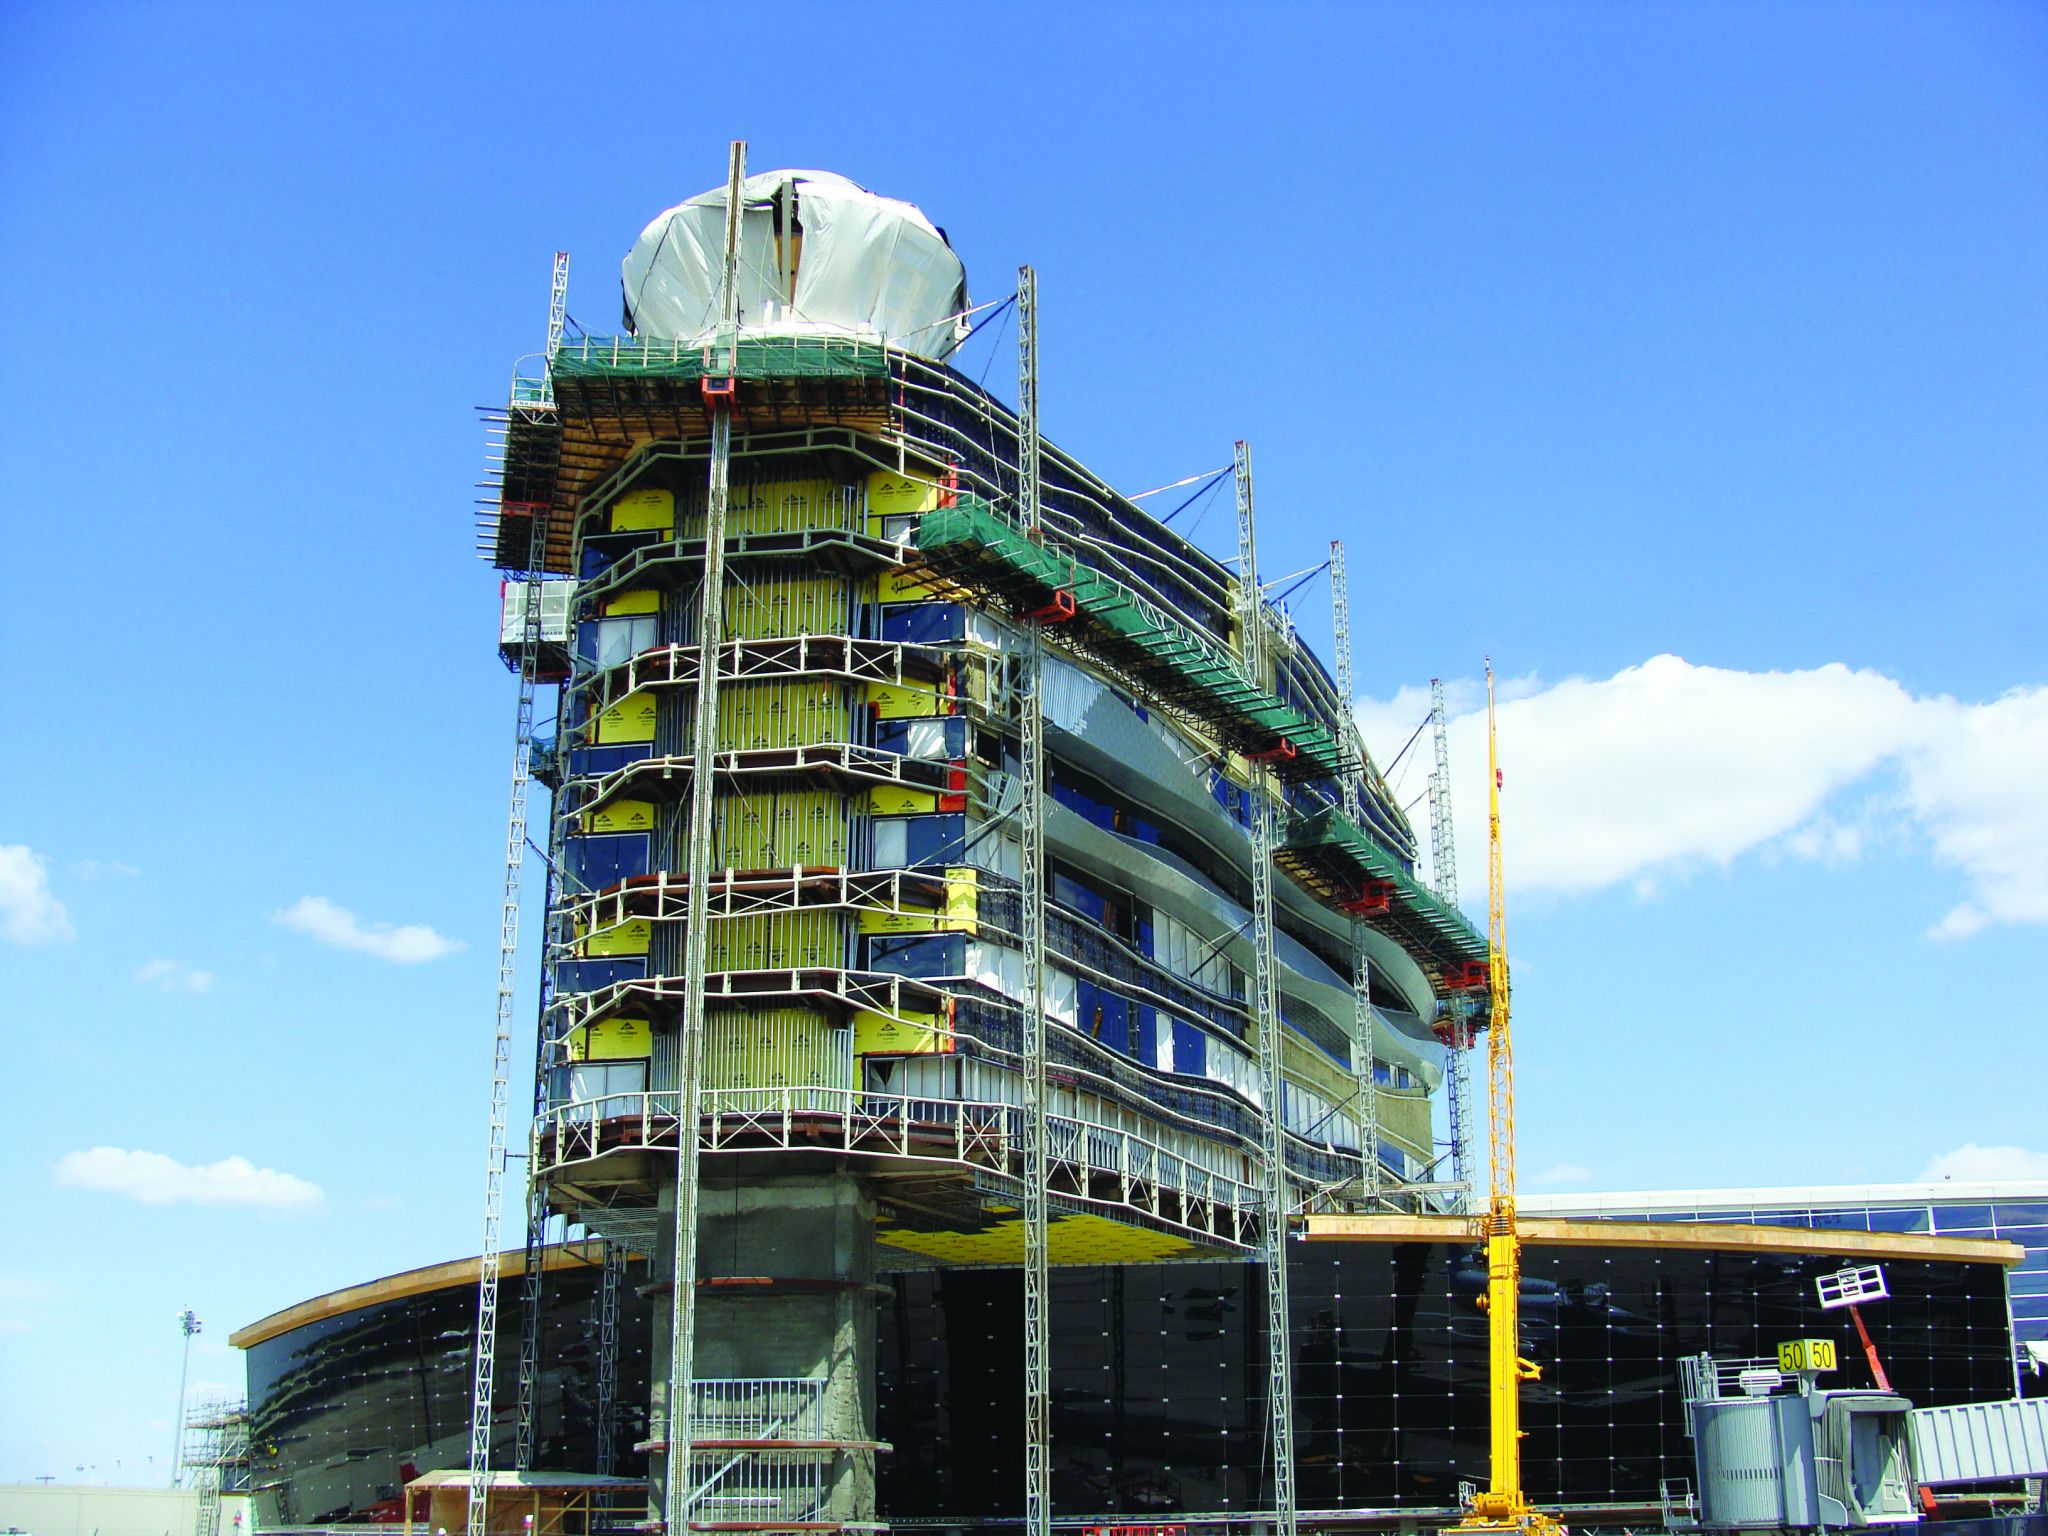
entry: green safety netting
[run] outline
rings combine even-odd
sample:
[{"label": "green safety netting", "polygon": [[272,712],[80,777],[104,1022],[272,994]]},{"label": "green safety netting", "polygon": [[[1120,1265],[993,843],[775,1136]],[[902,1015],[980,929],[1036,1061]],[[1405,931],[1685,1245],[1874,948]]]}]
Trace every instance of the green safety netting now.
[{"label": "green safety netting", "polygon": [[691,379],[732,377],[750,379],[824,377],[886,377],[889,369],[887,348],[879,341],[833,336],[742,336],[738,339],[734,364],[728,375],[722,348],[667,339],[610,336],[586,336],[565,341],[552,356],[551,371],[557,380],[625,376]]},{"label": "green safety netting", "polygon": [[989,590],[1027,610],[1047,606],[1061,593],[1070,594],[1076,612],[1063,622],[1075,627],[1088,648],[1108,656],[1164,698],[1208,720],[1237,749],[1264,753],[1283,740],[1294,748],[1292,757],[1272,760],[1276,772],[1288,778],[1338,777],[1354,768],[1330,729],[1245,679],[1232,652],[1219,641],[1175,619],[1120,582],[1028,537],[981,500],[965,497],[956,505],[927,513],[919,520],[915,543],[927,566],[963,584]]},{"label": "green safety netting", "polygon": [[1322,899],[1336,905],[1352,898],[1370,882],[1390,886],[1388,911],[1364,916],[1364,921],[1391,934],[1422,962],[1434,981],[1454,967],[1488,961],[1489,944],[1457,909],[1447,905],[1404,870],[1376,841],[1335,808],[1295,821],[1275,862]]}]

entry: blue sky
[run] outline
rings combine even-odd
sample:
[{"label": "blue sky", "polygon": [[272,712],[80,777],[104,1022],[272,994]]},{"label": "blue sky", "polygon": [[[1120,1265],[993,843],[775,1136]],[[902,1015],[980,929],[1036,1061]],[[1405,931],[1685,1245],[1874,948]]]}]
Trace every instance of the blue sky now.
[{"label": "blue sky", "polygon": [[[163,1476],[184,1306],[206,1320],[194,1382],[239,1383],[225,1333],[283,1304],[476,1247],[511,684],[492,652],[497,578],[470,553],[477,419],[543,334],[549,253],[574,253],[570,312],[592,331],[616,326],[618,261],[647,219],[722,178],[726,140],[749,138],[753,166],[823,166],[919,204],[954,237],[979,299],[1006,295],[1021,260],[1040,269],[1046,429],[1113,482],[1139,490],[1257,451],[1264,570],[1298,570],[1348,540],[1365,722],[1387,756],[1412,727],[1429,677],[1453,678],[1465,897],[1483,900],[1483,780],[1472,682],[1489,652],[1501,673],[1525,1183],[1550,1188],[1909,1179],[1927,1170],[2041,1172],[2047,1043],[2031,979],[2048,959],[2048,683],[2041,598],[2048,463],[2048,14],[2022,4],[1781,6],[297,7],[0,5],[0,217],[15,330],[0,452],[8,492],[7,749],[0,757],[0,1003],[16,1091],[0,1154],[18,1205],[0,1288],[0,1478]],[[1296,600],[1302,628],[1326,641],[1327,585]],[[1232,530],[1218,510],[1199,537],[1225,552]]]}]

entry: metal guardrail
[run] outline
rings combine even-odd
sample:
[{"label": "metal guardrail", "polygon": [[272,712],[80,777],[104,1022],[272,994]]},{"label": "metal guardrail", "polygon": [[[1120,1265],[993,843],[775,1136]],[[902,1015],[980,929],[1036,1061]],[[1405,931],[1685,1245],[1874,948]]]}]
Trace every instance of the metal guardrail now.
[{"label": "metal guardrail", "polygon": [[[705,1153],[775,1150],[829,1151],[840,1155],[948,1162],[1006,1182],[1015,1180],[1023,1151],[1022,1108],[986,1100],[942,1099],[821,1085],[793,1085],[775,1088],[704,1089],[698,1145]],[[1049,1169],[1066,1198],[1124,1208],[1231,1246],[1249,1248],[1255,1242],[1262,1196],[1254,1184],[1210,1170],[1174,1148],[1124,1128],[1057,1114],[1049,1116]],[[608,1095],[562,1106],[535,1121],[535,1171],[542,1175],[623,1148],[674,1148],[680,1121],[674,1094],[651,1091]]]},{"label": "metal guardrail", "polygon": [[699,1378],[692,1384],[690,1420],[692,1442],[758,1440],[814,1441],[828,1439],[824,1414],[827,1377],[755,1377],[751,1378]]}]

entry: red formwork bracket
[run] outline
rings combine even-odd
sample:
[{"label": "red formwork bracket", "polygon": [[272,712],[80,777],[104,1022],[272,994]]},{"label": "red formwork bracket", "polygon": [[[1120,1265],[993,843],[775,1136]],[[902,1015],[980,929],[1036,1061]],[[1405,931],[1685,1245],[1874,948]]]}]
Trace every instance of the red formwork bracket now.
[{"label": "red formwork bracket", "polygon": [[1024,611],[1022,617],[1044,623],[1062,623],[1074,618],[1078,610],[1072,591],[1062,589],[1054,592],[1049,603],[1038,608]]},{"label": "red formwork bracket", "polygon": [[1263,750],[1247,754],[1247,760],[1256,763],[1285,763],[1293,760],[1299,754],[1295,745],[1290,739],[1280,738],[1275,745]]},{"label": "red formwork bracket", "polygon": [[1491,980],[1491,968],[1488,962],[1467,961],[1450,968],[1445,975],[1445,989],[1450,992],[1475,992],[1488,990]]},{"label": "red formwork bracket", "polygon": [[707,376],[702,379],[700,385],[702,397],[707,404],[722,402],[730,404],[735,396],[736,380],[731,376],[716,378]]},{"label": "red formwork bracket", "polygon": [[1341,911],[1358,916],[1382,915],[1391,911],[1391,900],[1395,888],[1392,882],[1374,880],[1363,883],[1354,894],[1339,903]]},{"label": "red formwork bracket", "polygon": [[966,779],[966,768],[964,760],[948,763],[944,789],[938,796],[936,809],[941,812],[959,812],[967,810]]}]

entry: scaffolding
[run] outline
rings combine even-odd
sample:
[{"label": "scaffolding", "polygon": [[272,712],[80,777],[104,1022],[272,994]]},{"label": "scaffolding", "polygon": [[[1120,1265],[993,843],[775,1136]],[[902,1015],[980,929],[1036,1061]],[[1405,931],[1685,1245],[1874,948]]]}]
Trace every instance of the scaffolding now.
[{"label": "scaffolding", "polygon": [[[1264,1202],[1260,1257],[1265,1271],[1267,1383],[1274,1525],[1280,1536],[1294,1536],[1297,1521],[1294,1491],[1293,1406],[1286,1243],[1293,1208],[1282,1109],[1285,1094],[1273,882],[1277,828],[1284,809],[1276,794],[1268,764],[1271,749],[1254,760],[1252,844],[1255,1020],[1266,1133],[1262,1172]],[[1235,446],[1234,473],[1238,520],[1240,616],[1240,665],[1248,686],[1262,689],[1266,677],[1265,612],[1257,575],[1251,453],[1242,439]]]},{"label": "scaffolding", "polygon": [[680,1124],[675,1160],[671,1239],[670,1354],[662,1450],[664,1458],[663,1521],[669,1532],[687,1531],[693,1458],[691,1413],[694,1373],[698,1257],[700,1164],[699,1135],[709,918],[708,892],[715,775],[707,770],[717,744],[718,656],[724,592],[725,522],[729,506],[732,429],[730,388],[738,366],[737,272],[745,144],[736,140],[730,148],[718,346],[724,369],[722,394],[707,374],[704,395],[712,429],[702,575],[699,591],[698,692],[692,755],[697,767],[690,784],[685,943],[685,993],[677,1046]]},{"label": "scaffolding", "polygon": [[[1048,1536],[1051,1530],[1048,1187],[1049,1177],[1046,1063],[1044,791],[1042,669],[1044,608],[1023,614],[1018,698],[1020,753],[1020,873],[1023,959],[1022,1198],[1024,1217],[1025,1536]],[[1016,307],[1019,356],[1020,500],[1025,536],[1041,537],[1041,469],[1038,426],[1037,293],[1035,271],[1027,265],[1019,270]]]},{"label": "scaffolding", "polygon": [[[1371,989],[1371,964],[1363,918],[1353,913],[1350,924],[1353,999],[1352,1060],[1360,1164],[1359,1203],[1367,1210],[1377,1209],[1382,1201],[1379,1147],[1379,1111]],[[1348,572],[1343,541],[1330,541],[1330,574],[1333,601],[1334,657],[1339,695],[1348,704],[1354,697]],[[1350,730],[1348,770],[1340,780],[1343,812],[1354,825],[1363,823],[1366,753],[1356,734],[1355,716],[1346,716]]]},{"label": "scaffolding", "polygon": [[[524,567],[525,593],[521,645],[516,660],[518,679],[514,750],[508,810],[486,1162],[484,1216],[473,1371],[468,1459],[469,1493],[464,1522],[468,1536],[483,1536],[486,1495],[490,1479],[499,1303],[498,1256],[508,1149],[509,1096],[516,989],[522,870],[526,843],[535,713],[543,637],[543,573],[549,518],[537,510],[529,520],[530,544]],[[566,291],[567,257],[557,253],[553,289],[558,296]],[[537,404],[530,409],[537,414],[547,408]]]},{"label": "scaffolding", "polygon": [[195,1405],[183,1419],[182,1464],[178,1471],[191,1473],[191,1485],[198,1495],[194,1536],[220,1536],[222,1494],[246,1488],[250,1448],[249,1418],[244,1400],[217,1398]]},{"label": "scaffolding", "polygon": [[606,1239],[602,1244],[601,1272],[598,1311],[599,1333],[595,1391],[597,1450],[595,1472],[608,1476],[615,1471],[619,1421],[618,1372],[621,1335],[621,1303],[625,1280],[626,1248]]},{"label": "scaffolding", "polygon": [[[1474,1041],[1473,1010],[1467,997],[1455,994],[1442,1000],[1438,1033],[1447,1048],[1445,1068],[1448,1136],[1450,1143],[1453,1184],[1462,1190],[1457,1204],[1470,1211],[1476,1186],[1476,1155],[1471,1082],[1471,1052]],[[1432,884],[1435,896],[1447,909],[1458,910],[1455,838],[1452,810],[1447,716],[1443,681],[1432,678],[1430,723],[1433,737],[1434,766],[1428,783]]]}]

